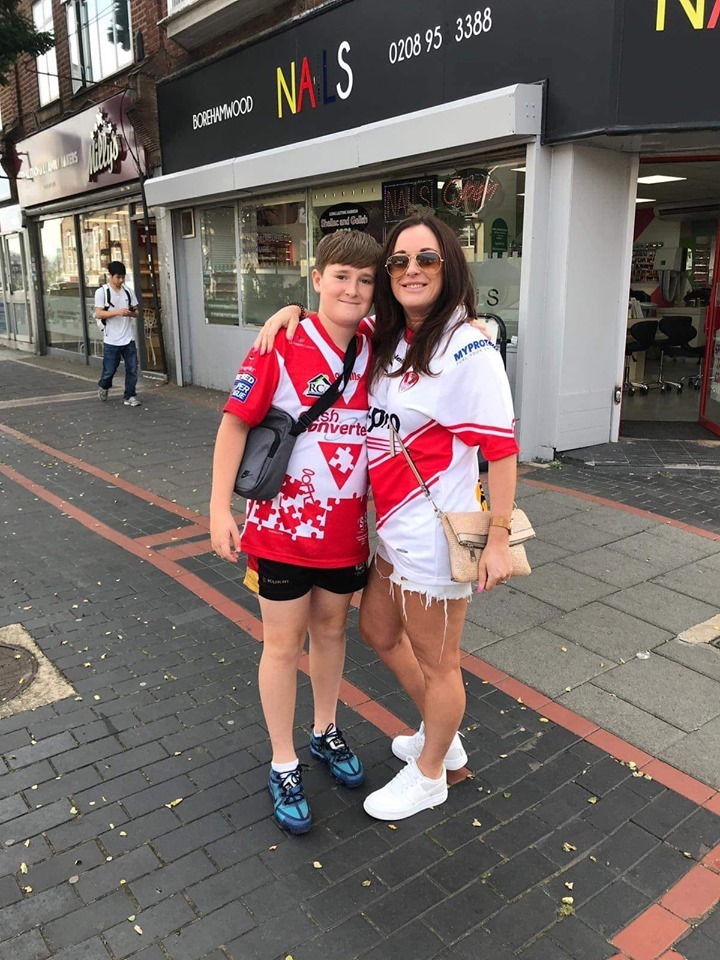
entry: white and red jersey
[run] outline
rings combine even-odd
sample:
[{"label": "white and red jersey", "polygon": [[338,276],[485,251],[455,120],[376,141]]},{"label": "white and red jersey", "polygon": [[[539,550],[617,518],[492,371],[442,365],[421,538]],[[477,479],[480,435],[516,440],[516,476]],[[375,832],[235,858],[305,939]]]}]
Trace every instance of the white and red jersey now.
[{"label": "white and red jersey", "polygon": [[[512,401],[508,381],[497,347],[474,327],[465,323],[445,340],[430,366],[433,376],[421,376],[410,370],[402,378],[382,377],[371,389],[367,442],[370,473],[381,553],[401,576],[421,584],[452,584],[447,543],[444,532],[398,444],[391,451],[390,417],[438,507],[443,511],[464,512],[479,510],[477,447],[488,461],[518,454]],[[400,367],[408,349],[408,335],[398,344],[390,373]]]},{"label": "white and red jersey", "polygon": [[[348,386],[332,406],[297,438],[281,490],[274,500],[249,502],[240,544],[247,554],[295,565],[328,568],[351,566],[366,560],[369,552],[366,510],[368,482],[367,456],[365,440],[368,407],[367,380],[371,345],[365,333],[359,333],[357,356]],[[297,418],[312,405],[343,371],[344,352],[332,342],[316,315],[311,315],[300,323],[293,340],[288,344],[284,330],[277,335],[272,352],[262,356],[251,350],[240,368],[224,411],[237,416],[251,427],[260,423],[272,405]]]}]

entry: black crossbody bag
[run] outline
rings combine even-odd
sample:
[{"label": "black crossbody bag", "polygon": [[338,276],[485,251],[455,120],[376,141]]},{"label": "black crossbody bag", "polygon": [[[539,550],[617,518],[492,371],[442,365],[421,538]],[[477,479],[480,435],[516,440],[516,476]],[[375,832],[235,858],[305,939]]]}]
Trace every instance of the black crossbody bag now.
[{"label": "black crossbody bag", "polygon": [[236,479],[234,489],[237,494],[252,500],[271,500],[279,493],[297,437],[308,429],[311,424],[330,408],[347,387],[357,356],[357,337],[353,336],[344,357],[343,372],[312,406],[301,414],[297,421],[290,414],[276,407],[271,407],[262,422],[250,430],[247,436],[245,448]]}]

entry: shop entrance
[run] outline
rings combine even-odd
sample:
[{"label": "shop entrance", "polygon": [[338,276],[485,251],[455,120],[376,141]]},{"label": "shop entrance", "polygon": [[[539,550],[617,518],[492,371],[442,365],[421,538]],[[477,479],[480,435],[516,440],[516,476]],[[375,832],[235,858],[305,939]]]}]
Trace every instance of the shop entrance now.
[{"label": "shop entrance", "polygon": [[720,382],[711,388],[713,375],[720,381],[720,356],[713,365],[713,344],[717,340],[720,312],[717,308],[720,255],[720,158],[691,158],[684,160],[654,160],[641,163],[638,182],[627,335],[621,437],[653,439],[699,439],[708,437],[707,429],[720,434]]},{"label": "shop entrance", "polygon": [[700,424],[720,436],[720,230],[719,228],[714,263],[714,276],[706,322],[706,351],[704,359],[704,379],[701,385]]},{"label": "shop entrance", "polygon": [[[0,237],[0,268],[4,275],[0,281],[0,335],[10,340],[32,342],[25,252],[21,235],[16,233]],[[4,305],[2,297],[4,286]]]}]

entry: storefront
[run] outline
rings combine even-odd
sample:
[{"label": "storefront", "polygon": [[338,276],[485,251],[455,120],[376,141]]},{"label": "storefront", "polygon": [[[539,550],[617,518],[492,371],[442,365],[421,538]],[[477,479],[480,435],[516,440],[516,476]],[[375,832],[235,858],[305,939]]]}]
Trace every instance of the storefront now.
[{"label": "storefront", "polygon": [[28,277],[29,249],[27,232],[24,227],[20,205],[0,207],[0,344],[21,351],[34,351],[37,327],[34,317]]},{"label": "storefront", "polygon": [[102,334],[94,320],[94,298],[97,288],[106,282],[108,262],[118,260],[126,264],[126,283],[134,289],[141,305],[136,335],[143,370],[162,373],[165,367],[158,334],[158,300],[152,290],[150,263],[157,263],[157,233],[154,220],[145,223],[139,185],[140,151],[121,94],[17,144],[21,165],[18,183],[18,196],[30,231],[32,272],[36,285],[39,337],[43,350],[52,353],[56,351],[86,363],[99,362],[103,353]]},{"label": "storefront", "polygon": [[[414,2],[410,23],[405,7],[380,0],[352,0],[310,17],[281,32],[163,82],[158,88],[164,175],[146,184],[150,204],[172,215],[174,246],[167,263],[175,282],[176,339],[181,345],[178,380],[225,389],[265,317],[283,302],[298,299],[313,304],[310,276],[315,245],[326,230],[358,227],[382,240],[388,226],[412,210],[432,210],[456,228],[476,282],[480,308],[501,315],[513,340],[509,357],[523,457],[550,460],[556,452],[618,438],[640,155],[681,145],[720,143],[713,97],[714,23],[702,32],[686,18],[690,4],[663,0],[586,4],[563,0],[545,6],[526,0],[474,7],[465,0]],[[692,81],[654,74],[652,96],[638,97],[638,86],[661,57],[694,63]],[[688,118],[688,88],[693,87],[692,118]],[[702,129],[703,139],[682,130]]]}]

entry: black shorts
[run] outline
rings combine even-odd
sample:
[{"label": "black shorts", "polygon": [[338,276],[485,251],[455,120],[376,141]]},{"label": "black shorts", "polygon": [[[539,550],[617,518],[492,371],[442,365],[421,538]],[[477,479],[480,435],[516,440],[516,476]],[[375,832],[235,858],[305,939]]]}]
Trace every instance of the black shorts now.
[{"label": "black shorts", "polygon": [[249,556],[245,585],[265,599],[279,601],[299,599],[308,593],[316,586],[329,592],[340,595],[351,594],[364,588],[367,582],[367,566],[365,562],[343,568],[315,568],[293,565]]}]

